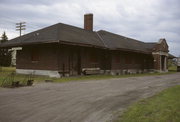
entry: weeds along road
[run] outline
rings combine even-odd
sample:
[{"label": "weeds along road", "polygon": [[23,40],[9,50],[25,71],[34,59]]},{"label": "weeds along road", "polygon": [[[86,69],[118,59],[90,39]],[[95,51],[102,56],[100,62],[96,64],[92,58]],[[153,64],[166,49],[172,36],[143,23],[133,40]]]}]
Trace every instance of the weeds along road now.
[{"label": "weeds along road", "polygon": [[138,100],[152,95],[160,91],[165,88],[175,85],[180,84],[180,73],[175,73],[175,74],[156,76],[133,77],[127,78],[118,78],[103,80],[93,80],[76,82],[58,83],[38,83],[31,87],[26,87],[11,89],[0,88],[0,122],[104,122],[112,120],[123,110],[129,105],[134,102]]}]

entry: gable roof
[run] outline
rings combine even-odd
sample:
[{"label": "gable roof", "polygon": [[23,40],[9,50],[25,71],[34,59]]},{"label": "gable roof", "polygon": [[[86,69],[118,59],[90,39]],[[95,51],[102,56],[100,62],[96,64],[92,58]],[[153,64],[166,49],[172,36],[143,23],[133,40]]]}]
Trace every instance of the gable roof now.
[{"label": "gable roof", "polygon": [[7,42],[0,45],[2,47],[11,47],[27,45],[33,44],[52,43],[61,43],[70,44],[85,45],[104,48],[112,50],[123,50],[139,52],[146,53],[151,53],[153,48],[158,44],[156,43],[147,43],[133,39],[119,35],[109,32],[103,30],[97,31],[99,32],[89,31],[84,29],[69,25],[61,23],[59,23],[54,25],[35,31],[30,33],[13,39]]}]

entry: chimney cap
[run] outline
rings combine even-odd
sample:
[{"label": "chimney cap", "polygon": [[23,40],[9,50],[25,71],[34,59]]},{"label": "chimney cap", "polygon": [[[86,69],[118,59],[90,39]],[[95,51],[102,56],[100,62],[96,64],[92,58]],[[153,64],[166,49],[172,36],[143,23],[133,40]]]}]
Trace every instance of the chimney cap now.
[{"label": "chimney cap", "polygon": [[83,14],[86,15],[93,15],[93,13],[85,13],[87,14]]}]

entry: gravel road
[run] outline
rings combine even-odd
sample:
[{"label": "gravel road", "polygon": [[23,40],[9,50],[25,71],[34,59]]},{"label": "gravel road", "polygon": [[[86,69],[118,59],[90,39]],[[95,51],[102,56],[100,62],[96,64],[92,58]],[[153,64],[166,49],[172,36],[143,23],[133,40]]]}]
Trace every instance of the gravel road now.
[{"label": "gravel road", "polygon": [[109,122],[115,118],[121,112],[126,108],[132,103],[138,100],[152,95],[160,91],[165,88],[178,84],[180,84],[180,73],[175,74],[156,76],[135,77],[127,78],[118,78],[102,80],[93,80],[76,82],[58,83],[38,83],[31,87],[25,87],[10,89],[0,88],[0,122]]}]

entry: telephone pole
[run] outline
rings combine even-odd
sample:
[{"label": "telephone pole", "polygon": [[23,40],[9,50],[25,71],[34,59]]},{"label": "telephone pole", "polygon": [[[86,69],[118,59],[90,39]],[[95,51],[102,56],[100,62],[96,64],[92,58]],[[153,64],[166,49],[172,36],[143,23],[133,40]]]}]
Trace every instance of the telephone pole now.
[{"label": "telephone pole", "polygon": [[25,26],[26,26],[25,23],[27,22],[19,22],[21,23],[16,23],[16,30],[19,31],[20,31],[20,37],[21,35],[21,31],[26,29]]}]

